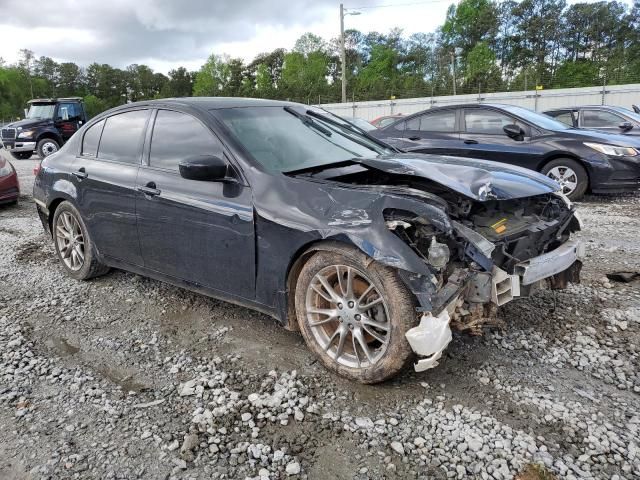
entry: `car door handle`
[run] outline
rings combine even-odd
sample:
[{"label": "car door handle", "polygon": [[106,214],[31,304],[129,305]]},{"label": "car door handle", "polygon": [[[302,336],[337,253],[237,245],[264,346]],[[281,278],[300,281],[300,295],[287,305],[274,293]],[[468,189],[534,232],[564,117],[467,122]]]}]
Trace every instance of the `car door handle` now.
[{"label": "car door handle", "polygon": [[80,180],[88,177],[88,175],[86,172],[84,167],[81,167],[78,171],[72,172],[73,175]]},{"label": "car door handle", "polygon": [[478,144],[478,141],[476,140],[471,139],[468,139],[464,140],[464,143],[467,144]]},{"label": "car door handle", "polygon": [[414,141],[421,140],[421,137],[417,136],[410,136],[412,137],[408,137],[408,139]]},{"label": "car door handle", "polygon": [[161,191],[160,190],[156,188],[156,184],[154,182],[150,182],[143,186],[138,186],[137,189],[138,191],[150,196],[156,196],[160,195]]}]

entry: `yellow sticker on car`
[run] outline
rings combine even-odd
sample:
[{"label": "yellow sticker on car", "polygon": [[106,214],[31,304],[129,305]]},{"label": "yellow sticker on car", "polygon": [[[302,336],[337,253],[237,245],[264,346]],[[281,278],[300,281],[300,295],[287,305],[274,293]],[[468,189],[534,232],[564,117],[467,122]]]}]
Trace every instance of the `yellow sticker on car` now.
[{"label": "yellow sticker on car", "polygon": [[506,226],[507,218],[502,218],[502,219],[490,226],[493,228],[495,232],[499,234],[505,232],[507,228]]}]

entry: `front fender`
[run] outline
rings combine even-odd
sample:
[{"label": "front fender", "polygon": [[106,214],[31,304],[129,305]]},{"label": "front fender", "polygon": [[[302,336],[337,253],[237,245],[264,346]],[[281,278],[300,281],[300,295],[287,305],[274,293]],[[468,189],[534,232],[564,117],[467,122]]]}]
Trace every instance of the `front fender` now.
[{"label": "front fender", "polygon": [[44,138],[53,138],[60,145],[64,144],[62,138],[59,132],[54,128],[48,127],[38,132],[38,134],[36,138],[36,142],[38,142]]}]

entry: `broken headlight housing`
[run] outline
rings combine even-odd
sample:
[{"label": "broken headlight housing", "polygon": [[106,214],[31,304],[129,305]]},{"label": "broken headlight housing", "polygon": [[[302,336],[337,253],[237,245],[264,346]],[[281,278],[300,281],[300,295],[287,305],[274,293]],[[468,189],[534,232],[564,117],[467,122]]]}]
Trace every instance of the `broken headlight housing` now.
[{"label": "broken headlight housing", "polygon": [[427,260],[429,264],[438,269],[442,269],[448,264],[450,256],[450,252],[449,247],[445,244],[437,242],[435,236],[431,238],[431,243],[428,250],[428,255]]}]

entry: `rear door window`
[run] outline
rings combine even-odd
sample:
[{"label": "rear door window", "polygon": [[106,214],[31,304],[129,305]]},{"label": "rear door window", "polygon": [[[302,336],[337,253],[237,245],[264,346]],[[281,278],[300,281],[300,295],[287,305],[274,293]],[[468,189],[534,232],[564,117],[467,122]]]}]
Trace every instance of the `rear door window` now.
[{"label": "rear door window", "polygon": [[552,115],[555,119],[569,126],[574,126],[574,118],[572,112],[568,111],[563,111]]},{"label": "rear door window", "polygon": [[610,112],[601,110],[583,110],[583,115],[582,119],[583,123],[582,127],[589,128],[616,127],[625,120],[622,117]]},{"label": "rear door window", "polygon": [[465,110],[464,116],[465,120],[466,132],[471,134],[498,135],[504,135],[503,126],[511,124],[519,124],[516,120],[511,117],[500,112],[484,109],[473,109],[471,110]]},{"label": "rear door window", "polygon": [[98,150],[98,158],[104,160],[109,160],[133,164],[139,163],[141,155],[142,142],[146,124],[149,114],[149,110],[136,110],[111,116],[107,118],[102,134]]},{"label": "rear door window", "polygon": [[82,146],[82,150],[81,154],[84,156],[88,156],[93,157],[97,156],[98,147],[102,130],[105,122],[106,121],[102,120],[91,126],[85,133],[83,139]]},{"label": "rear door window", "polygon": [[456,110],[448,110],[440,111],[424,114],[419,117],[419,128],[412,128],[412,130],[417,130],[429,132],[442,132],[451,133],[455,131],[455,124]]}]

